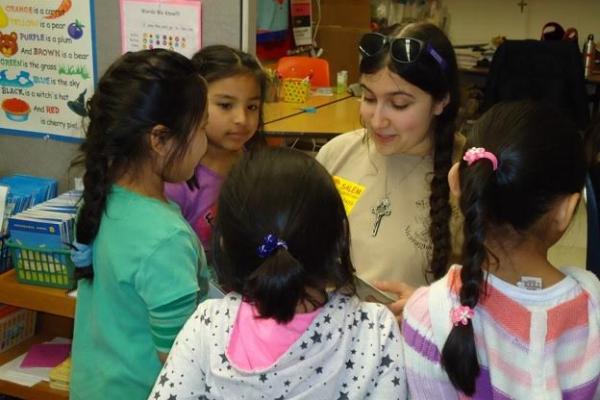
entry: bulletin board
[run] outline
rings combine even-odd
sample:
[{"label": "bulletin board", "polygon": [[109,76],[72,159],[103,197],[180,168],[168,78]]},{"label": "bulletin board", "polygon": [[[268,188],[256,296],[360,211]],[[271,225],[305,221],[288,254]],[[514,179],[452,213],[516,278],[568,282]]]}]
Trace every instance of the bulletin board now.
[{"label": "bulletin board", "polygon": [[121,20],[121,36],[123,52],[157,48],[164,48],[178,52],[188,57],[193,56],[201,47],[202,17],[201,13],[202,7],[201,1],[193,0],[120,0]]},{"label": "bulletin board", "polygon": [[96,78],[93,0],[0,0],[0,132],[14,135],[33,136],[78,142],[83,136],[83,121],[86,114],[85,103],[92,93]]},{"label": "bulletin board", "polygon": [[[72,187],[73,176],[79,176],[79,171],[69,168],[73,159],[80,155],[79,146],[81,138],[55,134],[40,133],[11,129],[6,129],[6,119],[0,109],[0,176],[12,173],[22,173],[55,178],[59,180],[59,191],[64,191]],[[202,0],[202,45],[223,44],[254,52],[254,45],[256,14],[256,0]],[[122,41],[120,29],[120,0],[72,0],[72,8],[64,18],[70,16],[78,3],[93,3],[92,15],[94,23],[93,47],[95,70],[94,75],[96,82],[106,70],[122,53]],[[0,0],[0,6],[32,4],[48,4],[48,10],[61,4],[61,0]],[[84,29],[84,39],[90,32],[87,25]],[[86,100],[90,98],[92,92],[88,91],[85,95]],[[0,62],[0,71],[8,68]],[[4,34],[9,27],[2,27],[0,31]],[[7,59],[0,54],[0,60]],[[14,75],[6,74],[10,78]]]}]

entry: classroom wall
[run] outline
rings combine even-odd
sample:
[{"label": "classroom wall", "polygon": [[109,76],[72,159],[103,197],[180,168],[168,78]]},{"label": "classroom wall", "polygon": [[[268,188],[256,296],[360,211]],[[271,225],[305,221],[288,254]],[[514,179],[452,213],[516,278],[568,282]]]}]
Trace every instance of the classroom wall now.
[{"label": "classroom wall", "polygon": [[447,7],[449,14],[449,36],[454,44],[487,43],[494,36],[503,35],[510,39],[540,38],[542,28],[546,22],[554,21],[559,23],[565,28],[574,27],[578,30],[580,48],[590,32],[594,34],[596,42],[600,42],[600,0],[525,0],[526,5],[522,14],[517,0],[512,1],[500,0],[443,0],[443,4]]},{"label": "classroom wall", "polygon": [[[73,178],[77,171],[68,172],[68,167],[78,152],[78,144],[16,136],[0,135],[0,176],[15,172],[52,177],[59,179],[59,190],[64,191],[72,187]],[[242,34],[243,29],[255,32],[255,13],[256,0],[203,0],[202,16],[203,24],[202,40],[204,45],[219,43],[246,49],[254,53],[254,38]],[[120,54],[119,0],[94,0],[96,22],[96,49],[98,73],[99,77]],[[244,20],[246,13],[251,16]]]}]

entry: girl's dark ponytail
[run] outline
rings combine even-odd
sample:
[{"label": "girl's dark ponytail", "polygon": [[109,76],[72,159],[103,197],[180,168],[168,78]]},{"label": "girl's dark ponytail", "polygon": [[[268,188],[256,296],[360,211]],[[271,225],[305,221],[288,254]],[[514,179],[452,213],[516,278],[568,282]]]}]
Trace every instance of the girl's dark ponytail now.
[{"label": "girl's dark ponytail", "polygon": [[[109,176],[109,160],[101,149],[103,145],[102,143],[92,143],[103,140],[97,136],[82,145],[82,149],[85,159],[85,172],[83,178],[84,189],[82,198],[83,203],[77,219],[76,232],[77,242],[87,245],[91,245],[98,232],[111,184]],[[93,278],[93,269],[91,265],[90,266],[76,269],[75,274],[75,279],[89,278]]]},{"label": "girl's dark ponytail", "polygon": [[293,318],[298,302],[305,297],[305,275],[303,265],[286,249],[281,247],[274,250],[248,277],[244,286],[243,294],[247,297],[252,299],[261,316],[265,318],[272,318],[281,323],[289,322]]},{"label": "girl's dark ponytail", "polygon": [[[461,182],[462,192],[461,190],[460,204],[464,214],[464,232],[463,265],[461,271],[461,278],[462,284],[459,295],[461,305],[475,309],[479,301],[483,275],[482,266],[487,256],[485,245],[487,213],[485,207],[488,188],[491,177],[492,169],[489,162],[482,161],[466,168],[472,169],[468,176],[460,175],[466,182]],[[471,396],[475,391],[475,383],[480,371],[477,355],[472,322],[469,318],[467,325],[458,324],[453,327],[443,347],[441,357],[441,365],[446,371],[453,385],[467,395]]]},{"label": "girl's dark ponytail", "polygon": [[218,213],[213,235],[213,254],[218,278],[224,288],[241,294],[244,301],[253,304],[261,317],[272,318],[281,323],[290,321],[295,314],[297,305],[306,306],[306,310],[323,306],[329,298],[325,288],[351,295],[355,292],[353,280],[354,268],[350,259],[348,222],[343,203],[330,174],[311,156],[293,149],[267,147],[248,152],[231,169],[221,188],[218,204]]}]

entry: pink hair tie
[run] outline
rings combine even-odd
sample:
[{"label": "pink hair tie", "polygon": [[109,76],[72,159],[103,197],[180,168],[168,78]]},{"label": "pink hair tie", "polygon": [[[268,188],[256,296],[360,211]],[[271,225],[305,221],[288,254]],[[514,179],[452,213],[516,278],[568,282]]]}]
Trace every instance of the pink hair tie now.
[{"label": "pink hair tie", "polygon": [[453,308],[451,312],[451,319],[454,326],[459,326],[460,324],[467,325],[468,321],[472,319],[474,315],[474,311],[471,307],[464,305],[460,305]]},{"label": "pink hair tie", "polygon": [[498,166],[498,161],[495,155],[484,148],[480,147],[472,147],[466,151],[462,159],[467,162],[470,167],[474,162],[475,162],[481,159],[488,159],[492,164],[493,170],[496,171]]}]

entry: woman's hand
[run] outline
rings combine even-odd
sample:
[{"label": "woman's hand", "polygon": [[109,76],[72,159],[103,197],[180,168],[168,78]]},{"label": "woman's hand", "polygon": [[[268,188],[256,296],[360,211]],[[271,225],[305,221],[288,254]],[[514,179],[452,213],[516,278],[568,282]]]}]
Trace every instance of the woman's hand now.
[{"label": "woman's hand", "polygon": [[394,302],[387,305],[390,310],[395,316],[399,324],[401,322],[403,309],[407,301],[414,292],[417,289],[405,283],[397,281],[377,281],[372,284],[381,291],[388,292],[392,293],[399,299]]}]

